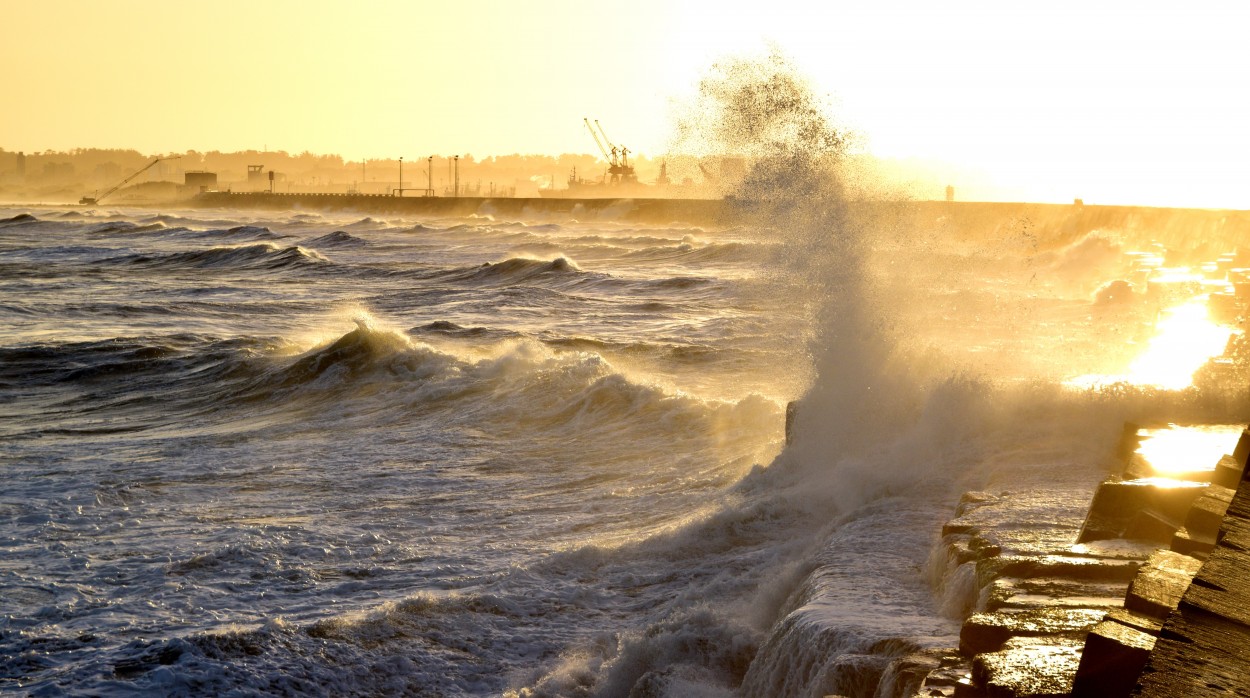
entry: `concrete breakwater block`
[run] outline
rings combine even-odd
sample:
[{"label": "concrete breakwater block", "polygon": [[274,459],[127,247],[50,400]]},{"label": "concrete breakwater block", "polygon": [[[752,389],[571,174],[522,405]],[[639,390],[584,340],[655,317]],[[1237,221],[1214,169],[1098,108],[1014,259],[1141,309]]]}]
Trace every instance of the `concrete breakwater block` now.
[{"label": "concrete breakwater block", "polygon": [[987,696],[993,698],[1061,698],[1070,694],[1080,658],[1082,643],[1078,640],[1017,638],[1009,641],[1002,650],[977,655],[973,662],[972,684],[967,691],[957,691],[955,696]]},{"label": "concrete breakwater block", "polygon": [[1181,520],[1163,514],[1153,509],[1145,509],[1136,513],[1131,517],[1121,533],[1122,537],[1129,539],[1165,544],[1169,542],[1177,530],[1183,526]]},{"label": "concrete breakwater block", "polygon": [[1148,512],[1147,518],[1177,522],[1162,542],[1167,542],[1174,531],[1179,528],[1192,504],[1209,484],[1157,478],[1134,480],[1102,482],[1096,491],[1078,539],[1080,543],[1104,539],[1126,537],[1125,533],[1135,527],[1140,531],[1156,522],[1143,520],[1143,512]]},{"label": "concrete breakwater block", "polygon": [[1173,534],[1170,545],[1173,551],[1200,559],[1205,560],[1215,546],[1217,536],[1235,491],[1217,484],[1211,484],[1195,501],[1186,517],[1185,524]]},{"label": "concrete breakwater block", "polygon": [[1220,542],[1197,572],[1190,587],[1184,592],[1183,605],[1211,613],[1250,627],[1250,548],[1245,546],[1250,528],[1250,484],[1244,484],[1230,505],[1220,531]]},{"label": "concrete breakwater block", "polygon": [[1046,578],[1059,578],[1077,581],[1106,582],[1128,582],[1133,578],[1141,564],[1140,560],[1124,559],[1109,559],[1072,555],[1045,555],[1033,556],[1004,555],[980,560],[976,565],[978,582],[983,587],[1001,577],[1011,577],[1021,579]]},{"label": "concrete breakwater block", "polygon": [[1170,546],[1172,551],[1204,561],[1215,546],[1215,536],[1207,537],[1191,534],[1187,528],[1183,527],[1174,533]]},{"label": "concrete breakwater block", "polygon": [[1247,460],[1250,455],[1250,427],[1246,427],[1242,432],[1232,454],[1233,459],[1243,470],[1247,462]]},{"label": "concrete breakwater block", "polygon": [[1250,628],[1189,606],[1169,618],[1140,676],[1134,695],[1141,698],[1196,698],[1236,696],[1250,696]]},{"label": "concrete breakwater block", "polygon": [[1169,613],[1175,609],[1201,566],[1202,562],[1194,558],[1168,550],[1160,550],[1155,552],[1140,569],[1128,588],[1123,604],[1125,609],[1160,619],[1166,619]]},{"label": "concrete breakwater block", "polygon": [[1125,585],[1121,582],[1104,582],[1047,577],[1024,579],[1002,577],[995,580],[982,590],[981,608],[985,611],[1020,609],[1060,608],[1069,609],[1099,609],[1103,611],[1121,606]]},{"label": "concrete breakwater block", "polygon": [[1212,484],[1235,490],[1244,476],[1245,460],[1238,461],[1235,455],[1225,455],[1218,461],[1210,480]]},{"label": "concrete breakwater block", "polygon": [[1230,504],[1217,536],[1219,541],[1184,593],[1175,611],[1168,616],[1139,681],[1136,695],[1151,698],[1178,696],[1250,696],[1250,545],[1250,485],[1243,482]]},{"label": "concrete breakwater block", "polygon": [[[1075,542],[1088,512],[1089,484],[1074,483],[995,494],[969,491],[961,499],[954,518],[943,527],[944,565],[958,564],[974,572],[975,587],[981,589],[976,607],[982,610],[967,619],[960,630],[960,653],[971,662],[969,675],[954,682],[956,696],[1032,696],[1065,695],[1070,690],[1085,635],[1110,612],[1121,611],[1126,587],[1155,546],[1119,539]],[[945,696],[951,685],[930,687]]]},{"label": "concrete breakwater block", "polygon": [[1104,620],[1112,620],[1126,626],[1157,637],[1163,624],[1159,619],[1122,608],[1118,608],[1108,612]]},{"label": "concrete breakwater block", "polygon": [[1212,484],[1202,492],[1200,496],[1195,499],[1184,521],[1184,526],[1191,535],[1214,538],[1217,534],[1235,494],[1235,490],[1221,485]]},{"label": "concrete breakwater block", "polygon": [[1153,635],[1110,618],[1097,624],[1087,635],[1082,655],[1074,680],[1072,694],[1074,698],[1113,698],[1128,697],[1147,662],[1157,639]]},{"label": "concrete breakwater block", "polygon": [[1077,640],[1103,619],[1105,612],[1093,609],[1048,607],[1026,610],[1004,611],[974,614],[965,621],[960,632],[960,651],[968,656],[1001,650],[1009,640],[1015,637],[1065,637]]},{"label": "concrete breakwater block", "polygon": [[1243,487],[1234,498],[1229,507],[1217,535],[1217,545],[1235,550],[1250,551],[1250,487]]},{"label": "concrete breakwater block", "polygon": [[1063,554],[1069,550],[1087,513],[1084,503],[1088,500],[1088,487],[1075,485],[1053,488],[1036,488],[993,495],[982,492],[971,492],[964,495],[957,509],[957,516],[943,525],[941,536],[967,536],[962,545],[974,559],[1003,555],[1032,555]]}]

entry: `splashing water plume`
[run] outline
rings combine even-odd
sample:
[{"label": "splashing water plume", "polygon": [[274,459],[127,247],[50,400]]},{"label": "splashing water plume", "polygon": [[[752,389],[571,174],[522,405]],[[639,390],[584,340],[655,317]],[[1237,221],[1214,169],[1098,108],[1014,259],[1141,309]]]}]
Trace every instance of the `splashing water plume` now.
[{"label": "splashing water plume", "polygon": [[869,308],[871,293],[865,272],[867,227],[851,215],[839,172],[851,140],[826,114],[824,106],[792,64],[775,51],[761,60],[735,59],[718,64],[701,84],[698,108],[680,124],[681,142],[709,152],[736,153],[747,159],[750,165],[736,192],[742,213],[782,239],[784,258],[778,272],[797,276],[792,292],[801,294],[800,302],[814,306],[815,319],[807,341],[818,381],[805,395],[795,431],[799,436],[794,448],[800,460],[812,463],[840,450],[851,435],[859,431],[883,405],[881,401],[892,346],[882,327],[878,308]]}]

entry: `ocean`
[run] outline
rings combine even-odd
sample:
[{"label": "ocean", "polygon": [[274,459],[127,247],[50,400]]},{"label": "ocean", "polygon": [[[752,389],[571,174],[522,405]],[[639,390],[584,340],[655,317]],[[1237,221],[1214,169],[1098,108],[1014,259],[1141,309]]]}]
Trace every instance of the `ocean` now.
[{"label": "ocean", "polygon": [[[1106,284],[1142,273],[1151,231],[1079,231],[1008,220],[991,235],[967,234],[900,206],[852,207],[815,200],[816,212],[767,207],[726,225],[641,224],[607,214],[509,220],[483,209],[458,219],[340,212],[29,206],[0,208],[0,659],[0,693],[27,695],[811,696],[896,694],[898,659],[955,647],[969,586],[935,560],[940,528],[963,492],[1070,483],[1073,496],[1052,506],[1077,512],[1110,466],[1125,419],[1245,420],[1244,390],[1230,395],[1214,382],[1180,391],[1135,384],[1129,374],[1171,309],[1211,293],[1192,282],[1111,299]],[[799,399],[786,445],[786,405]]]}]

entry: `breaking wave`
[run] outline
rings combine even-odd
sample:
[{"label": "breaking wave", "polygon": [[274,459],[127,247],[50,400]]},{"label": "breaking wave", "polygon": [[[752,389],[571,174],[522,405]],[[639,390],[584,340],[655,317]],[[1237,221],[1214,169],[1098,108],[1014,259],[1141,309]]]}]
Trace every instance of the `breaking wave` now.
[{"label": "breaking wave", "polygon": [[120,264],[170,270],[187,269],[254,269],[273,270],[288,269],[330,264],[330,260],[315,250],[298,246],[282,247],[272,242],[233,247],[214,247],[206,250],[155,255],[136,254],[104,260],[101,264]]},{"label": "breaking wave", "polygon": [[351,248],[363,246],[369,244],[363,239],[352,235],[343,231],[335,231],[325,235],[308,240],[306,244],[312,247]]}]

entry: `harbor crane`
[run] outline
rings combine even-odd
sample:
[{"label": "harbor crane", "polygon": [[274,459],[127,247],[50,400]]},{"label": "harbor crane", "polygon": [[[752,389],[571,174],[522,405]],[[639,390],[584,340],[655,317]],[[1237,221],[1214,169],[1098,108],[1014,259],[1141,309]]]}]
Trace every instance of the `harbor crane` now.
[{"label": "harbor crane", "polygon": [[[611,166],[615,167],[617,165],[616,150],[613,146],[610,156],[599,136],[591,125],[589,119],[584,117],[584,123],[591,134],[604,158],[608,160]],[[596,119],[596,124],[599,122]],[[607,140],[605,135],[604,140]]]},{"label": "harbor crane", "polygon": [[93,197],[84,196],[80,199],[79,203],[83,205],[93,205],[97,204],[105,198],[113,193],[135,178],[160,162],[168,160],[178,159],[182,156],[168,156],[170,157],[157,158],[142,168],[133,173],[116,185],[104,192],[104,194]]},{"label": "harbor crane", "polygon": [[594,139],[602,154],[609,162],[609,184],[631,183],[636,182],[637,178],[633,166],[629,165],[627,159],[628,149],[623,146],[619,148],[611,142],[596,118],[593,128],[589,119],[584,117],[584,123]]},{"label": "harbor crane", "polygon": [[[610,147],[612,151],[615,155],[618,151],[618,147],[611,142],[598,120],[596,118],[595,125],[601,134]],[[628,151],[627,147],[621,146],[619,149],[620,158],[618,165],[624,167],[628,167],[627,157]]]}]

